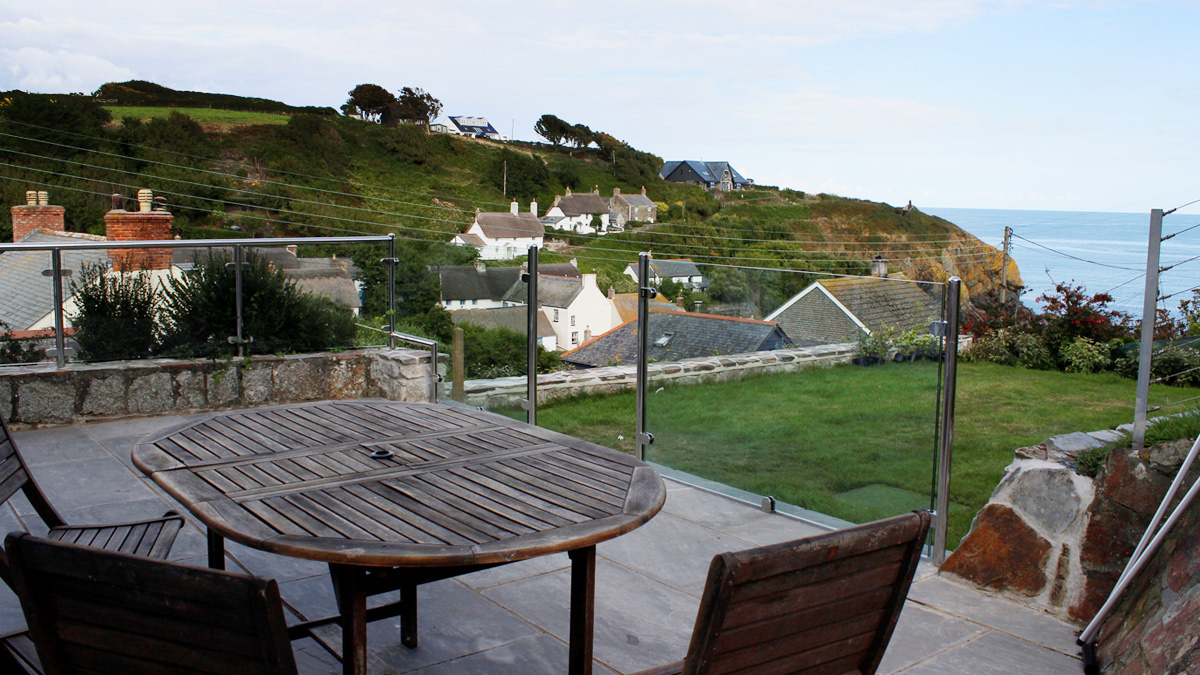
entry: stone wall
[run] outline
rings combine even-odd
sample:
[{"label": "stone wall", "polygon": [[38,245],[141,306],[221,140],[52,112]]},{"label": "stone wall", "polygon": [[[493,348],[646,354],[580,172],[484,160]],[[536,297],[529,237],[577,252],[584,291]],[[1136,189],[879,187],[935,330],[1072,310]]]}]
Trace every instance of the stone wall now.
[{"label": "stone wall", "polygon": [[243,361],[160,359],[89,364],[71,364],[60,370],[49,363],[0,369],[0,411],[13,425],[42,426],[155,414],[183,413],[312,400],[368,398],[427,402],[433,398],[429,351],[404,349],[372,349],[341,352],[278,356],[253,356]]},{"label": "stone wall", "polygon": [[[853,344],[832,344],[808,348],[793,348],[733,355],[697,358],[648,364],[647,374],[653,387],[664,383],[687,384],[733,380],[752,375],[788,372],[810,367],[826,367],[849,363],[853,355]],[[581,394],[605,394],[636,388],[636,364],[556,372],[539,375],[537,385],[539,402]],[[467,403],[487,408],[516,406],[527,396],[527,382],[524,376],[468,381],[463,384]]]},{"label": "stone wall", "polygon": [[1200,500],[1195,500],[1117,604],[1098,634],[1098,657],[1102,673],[1109,675],[1153,675],[1161,673],[1200,673],[1200,540]]},{"label": "stone wall", "polygon": [[[1125,445],[1112,448],[1095,480],[1079,475],[1074,469],[1080,451],[1102,447],[1121,438],[1116,430],[1058,436],[1032,447],[1019,449],[988,503],[976,517],[969,534],[940,570],[1080,625],[1090,620],[1105,602],[1192,444],[1190,440],[1160,444],[1138,453]],[[1173,620],[1173,611],[1200,613],[1200,590],[1195,587],[1200,569],[1199,554],[1188,546],[1200,546],[1200,540],[1175,546],[1184,556],[1161,563],[1164,568],[1184,570],[1162,580],[1153,601],[1131,594],[1122,613],[1127,619],[1150,622],[1142,629],[1110,629],[1122,635],[1119,640],[1164,640],[1153,629]],[[1195,604],[1179,606],[1182,584],[1188,584]],[[1138,661],[1137,648],[1125,643],[1119,651],[1131,654],[1128,662]],[[1168,670],[1156,668],[1113,672],[1162,673]],[[1188,635],[1195,650],[1195,630]],[[1188,478],[1200,476],[1200,468]]]}]

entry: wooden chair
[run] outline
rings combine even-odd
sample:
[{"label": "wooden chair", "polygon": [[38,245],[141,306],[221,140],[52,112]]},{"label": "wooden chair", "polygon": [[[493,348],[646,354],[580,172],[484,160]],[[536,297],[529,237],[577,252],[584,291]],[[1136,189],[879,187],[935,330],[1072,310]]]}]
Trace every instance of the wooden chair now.
[{"label": "wooden chair", "polygon": [[26,533],[12,533],[5,540],[12,576],[41,665],[47,675],[85,674],[131,674],[164,675],[239,674],[294,675],[297,671],[276,581],[107,551],[35,537]]},{"label": "wooden chair", "polygon": [[875,672],[889,642],[912,581],[930,524],[929,512],[920,511],[834,532],[760,548],[717,555],[713,558],[687,655],[683,661],[637,674],[656,675],[736,673],[760,675],[789,673],[870,675]]},{"label": "wooden chair", "polygon": [[[173,511],[168,511],[163,517],[131,523],[94,525],[68,525],[47,499],[28,469],[13,439],[5,418],[0,413],[0,503],[6,502],[21,490],[49,530],[47,537],[51,539],[155,558],[165,559],[184,522],[183,518]],[[6,558],[0,552],[0,578],[12,586]]]}]

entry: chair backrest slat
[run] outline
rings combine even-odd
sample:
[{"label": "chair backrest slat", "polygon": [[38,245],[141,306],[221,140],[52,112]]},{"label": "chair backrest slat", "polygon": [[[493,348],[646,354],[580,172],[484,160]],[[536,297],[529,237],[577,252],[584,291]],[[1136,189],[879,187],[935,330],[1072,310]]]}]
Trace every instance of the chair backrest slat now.
[{"label": "chair backrest slat", "polygon": [[917,512],[793,542],[719,555],[714,557],[683,672],[708,675],[742,672],[766,675],[773,673],[874,673],[887,645],[911,583],[930,524],[928,512]]},{"label": "chair backrest slat", "polygon": [[0,413],[0,503],[6,502],[20,489],[24,491],[25,495],[40,517],[48,527],[57,527],[64,524],[63,519],[48,501],[28,470],[12,436],[10,429],[2,413]]},{"label": "chair backrest slat", "polygon": [[296,671],[276,582],[41,539],[25,534],[10,534],[6,542],[15,587],[22,604],[34,643],[47,674],[92,673],[266,674],[293,675]]}]

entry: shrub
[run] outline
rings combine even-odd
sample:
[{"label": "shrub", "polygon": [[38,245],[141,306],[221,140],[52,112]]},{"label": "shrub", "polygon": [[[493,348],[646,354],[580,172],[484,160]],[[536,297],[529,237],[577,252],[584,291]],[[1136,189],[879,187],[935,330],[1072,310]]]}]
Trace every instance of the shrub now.
[{"label": "shrub", "polygon": [[45,354],[43,350],[35,345],[27,345],[20,340],[13,337],[10,333],[10,327],[4,322],[0,320],[0,363],[9,364],[38,362],[44,360]]},{"label": "shrub", "polygon": [[158,303],[150,274],[144,271],[124,272],[110,272],[106,265],[85,265],[79,279],[70,281],[70,288],[76,300],[78,309],[72,319],[76,332],[74,337],[80,348],[80,357],[89,360],[111,360],[145,358],[152,355],[158,348],[160,331],[156,318]]},{"label": "shrub", "polygon": [[1085,337],[1078,337],[1062,349],[1061,354],[1066,372],[1089,373],[1097,372],[1109,364],[1109,349],[1106,345]]},{"label": "shrub", "polygon": [[[1150,378],[1163,384],[1185,387],[1200,386],[1200,352],[1192,348],[1169,345],[1156,351],[1152,357]],[[1139,353],[1132,349],[1129,356],[1116,359],[1114,363],[1114,370],[1120,375],[1131,379],[1137,377],[1139,366]]]},{"label": "shrub", "polygon": [[1054,368],[1054,361],[1050,352],[1042,341],[1036,335],[1011,329],[999,329],[991,332],[976,340],[964,354],[965,360],[978,360],[1013,366],[1018,365],[1031,369],[1045,370]]},{"label": "shrub", "polygon": [[[280,272],[271,268],[265,259],[251,253],[247,254],[242,276],[243,306],[243,338],[250,341],[244,346],[249,353],[315,351],[352,344],[356,331],[352,313],[328,300],[302,292]],[[194,268],[166,283],[163,289],[163,327],[162,350],[170,355],[218,357],[237,353],[237,346],[229,342],[229,338],[236,335],[235,274],[228,255],[210,254],[197,260]]]}]

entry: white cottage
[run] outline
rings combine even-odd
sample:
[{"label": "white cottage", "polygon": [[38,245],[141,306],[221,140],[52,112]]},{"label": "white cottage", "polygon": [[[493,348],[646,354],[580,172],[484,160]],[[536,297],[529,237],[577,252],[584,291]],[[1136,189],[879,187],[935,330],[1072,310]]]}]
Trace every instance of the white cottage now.
[{"label": "white cottage", "polygon": [[455,245],[471,245],[479,249],[479,258],[483,260],[508,260],[526,254],[530,246],[542,247],[545,231],[544,226],[537,216],[537,203],[531,202],[529,213],[520,213],[518,203],[514,200],[511,204],[509,213],[482,212],[476,214],[475,220],[465,233],[456,235],[450,242]]},{"label": "white cottage", "polygon": [[572,194],[568,187],[565,195],[556,196],[554,202],[542,221],[557,228],[581,234],[604,233],[609,232],[610,210],[608,202],[600,196],[598,190],[592,193]]},{"label": "white cottage", "polygon": [[[620,315],[612,299],[598,289],[595,273],[584,273],[581,278],[562,277],[538,274],[538,298],[541,311],[545,314],[556,334],[558,349],[572,349],[594,336],[608,331],[621,324]],[[509,302],[524,302],[527,298],[527,287],[525,282],[517,282],[504,297]]]}]

